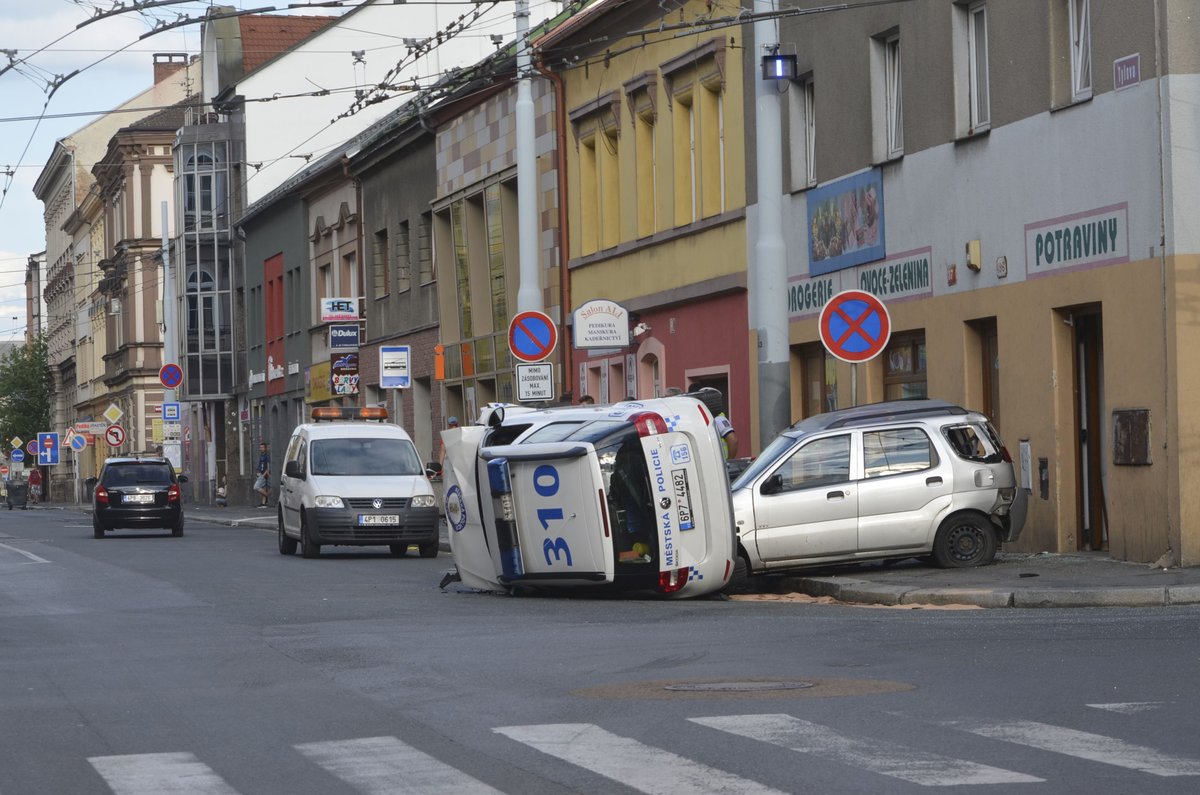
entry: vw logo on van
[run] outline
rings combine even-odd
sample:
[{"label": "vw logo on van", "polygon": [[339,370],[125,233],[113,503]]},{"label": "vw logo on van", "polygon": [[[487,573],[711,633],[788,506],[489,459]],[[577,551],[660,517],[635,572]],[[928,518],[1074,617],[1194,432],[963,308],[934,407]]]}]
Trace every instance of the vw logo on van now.
[{"label": "vw logo on van", "polygon": [[377,510],[382,508],[383,504],[383,500],[379,498],[372,499],[372,507]]}]

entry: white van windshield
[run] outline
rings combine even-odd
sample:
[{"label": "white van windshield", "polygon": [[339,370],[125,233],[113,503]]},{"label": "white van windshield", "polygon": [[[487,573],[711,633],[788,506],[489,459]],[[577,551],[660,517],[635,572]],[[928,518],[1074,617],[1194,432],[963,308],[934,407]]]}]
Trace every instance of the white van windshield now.
[{"label": "white van windshield", "polygon": [[376,476],[421,475],[424,471],[414,446],[410,441],[399,439],[382,439],[363,437],[314,440],[310,449],[311,466],[310,472],[315,475],[348,476]]}]

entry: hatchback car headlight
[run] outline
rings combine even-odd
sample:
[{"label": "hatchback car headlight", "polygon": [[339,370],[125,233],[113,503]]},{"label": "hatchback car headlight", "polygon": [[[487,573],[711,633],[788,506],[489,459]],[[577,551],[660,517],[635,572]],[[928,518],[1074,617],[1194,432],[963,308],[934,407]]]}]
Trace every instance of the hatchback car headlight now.
[{"label": "hatchback car headlight", "polygon": [[324,495],[317,495],[314,501],[316,507],[321,508],[344,508],[343,500],[338,496]]},{"label": "hatchback car headlight", "polygon": [[432,495],[418,495],[411,498],[410,506],[416,508],[428,508],[435,507],[436,503],[436,498]]}]

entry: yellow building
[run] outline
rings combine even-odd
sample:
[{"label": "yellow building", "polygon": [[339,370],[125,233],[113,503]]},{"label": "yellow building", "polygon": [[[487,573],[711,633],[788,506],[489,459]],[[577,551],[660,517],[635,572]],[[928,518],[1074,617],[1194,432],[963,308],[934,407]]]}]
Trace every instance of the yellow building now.
[{"label": "yellow building", "polygon": [[688,2],[667,10],[655,3],[620,4],[601,0],[536,42],[537,60],[561,78],[566,124],[564,154],[567,196],[570,310],[592,300],[612,300],[626,309],[638,330],[628,347],[576,351],[569,381],[576,396],[587,394],[602,402],[661,395],[670,387],[715,386],[726,395],[729,415],[736,426],[749,426],[748,337],[746,317],[745,142],[741,28],[735,27],[679,36],[679,30],[718,13],[709,2]]}]

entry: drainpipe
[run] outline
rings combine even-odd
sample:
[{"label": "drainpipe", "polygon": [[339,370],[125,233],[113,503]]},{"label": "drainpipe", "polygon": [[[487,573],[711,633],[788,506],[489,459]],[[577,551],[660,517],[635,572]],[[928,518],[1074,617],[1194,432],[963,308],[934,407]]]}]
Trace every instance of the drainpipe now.
[{"label": "drainpipe", "polygon": [[562,342],[562,371],[560,395],[570,389],[573,364],[572,345],[567,344],[567,318],[571,310],[568,238],[568,217],[566,201],[566,133],[565,90],[562,76],[547,69],[540,52],[534,62],[535,68],[553,84],[555,96],[556,156],[559,239],[560,316],[559,338]]}]

